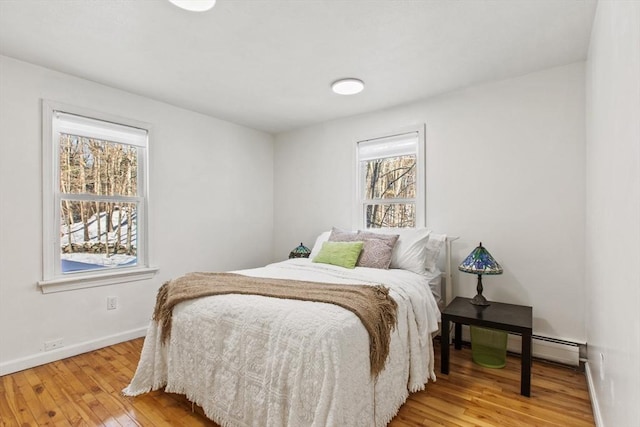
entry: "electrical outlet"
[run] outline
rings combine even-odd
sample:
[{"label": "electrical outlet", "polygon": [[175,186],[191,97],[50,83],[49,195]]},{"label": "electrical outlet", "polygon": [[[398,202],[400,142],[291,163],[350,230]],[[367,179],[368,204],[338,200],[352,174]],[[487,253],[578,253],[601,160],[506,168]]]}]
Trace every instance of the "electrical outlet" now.
[{"label": "electrical outlet", "polygon": [[63,339],[61,338],[60,338],[44,342],[44,350],[47,351],[53,350],[58,348],[63,347]]},{"label": "electrical outlet", "polygon": [[107,297],[107,310],[113,310],[117,309],[118,302],[117,297],[113,296],[111,297]]}]

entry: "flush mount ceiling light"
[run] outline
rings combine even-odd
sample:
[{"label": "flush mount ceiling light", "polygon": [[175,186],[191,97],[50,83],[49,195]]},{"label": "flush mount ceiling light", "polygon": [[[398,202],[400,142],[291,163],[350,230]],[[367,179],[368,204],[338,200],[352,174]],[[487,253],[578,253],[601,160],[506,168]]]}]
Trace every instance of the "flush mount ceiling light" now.
[{"label": "flush mount ceiling light", "polygon": [[208,10],[214,7],[216,0],[168,0],[173,4],[185,10],[197,12],[203,12]]},{"label": "flush mount ceiling light", "polygon": [[364,89],[364,85],[363,81],[355,78],[345,78],[336,81],[332,83],[331,87],[333,91],[337,94],[344,95],[351,95],[359,93]]}]

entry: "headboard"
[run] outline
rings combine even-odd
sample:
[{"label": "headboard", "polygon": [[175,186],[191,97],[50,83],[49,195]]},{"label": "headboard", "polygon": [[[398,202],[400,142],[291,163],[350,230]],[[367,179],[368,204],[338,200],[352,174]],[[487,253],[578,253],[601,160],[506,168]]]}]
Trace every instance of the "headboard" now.
[{"label": "headboard", "polygon": [[456,236],[447,236],[446,239],[445,265],[444,278],[442,292],[442,299],[445,307],[452,301],[453,297],[453,270],[451,254],[451,250],[452,242],[460,238]]}]

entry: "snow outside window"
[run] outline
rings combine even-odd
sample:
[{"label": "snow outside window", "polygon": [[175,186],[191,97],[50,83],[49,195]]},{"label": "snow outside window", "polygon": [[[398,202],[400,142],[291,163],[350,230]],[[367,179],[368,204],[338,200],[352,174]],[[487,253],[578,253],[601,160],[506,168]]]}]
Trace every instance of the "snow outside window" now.
[{"label": "snow outside window", "polygon": [[356,151],[357,165],[357,227],[362,228],[408,228],[423,227],[425,223],[425,193],[424,128],[384,136],[358,142]]},{"label": "snow outside window", "polygon": [[122,119],[115,119],[102,114],[89,112],[73,107],[58,105],[44,101],[43,106],[43,182],[44,268],[41,286],[45,292],[52,285],[63,285],[63,290],[75,287],[84,287],[138,279],[134,275],[141,272],[148,274],[148,268],[146,228],[147,224],[147,157],[148,127]]}]

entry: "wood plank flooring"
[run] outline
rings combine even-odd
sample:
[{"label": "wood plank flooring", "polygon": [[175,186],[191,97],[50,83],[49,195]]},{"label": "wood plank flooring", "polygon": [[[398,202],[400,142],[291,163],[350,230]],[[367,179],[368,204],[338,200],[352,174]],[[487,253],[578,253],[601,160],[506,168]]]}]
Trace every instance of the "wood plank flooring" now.
[{"label": "wood plank flooring", "polygon": [[[204,416],[202,410],[182,396],[158,391],[134,398],[123,397],[119,391],[128,384],[136,368],[143,340],[137,339],[31,369],[0,377],[0,426],[204,426],[219,427]],[[425,391],[412,394],[389,425],[395,427],[440,426],[594,426],[594,422],[584,374],[574,369],[534,360],[532,371],[532,398],[520,397],[520,358],[509,356],[505,369],[483,368],[472,363],[470,350],[465,348],[460,351],[451,350],[450,375],[439,375],[436,383],[429,383]],[[436,374],[439,370],[439,348],[436,342]]]}]

